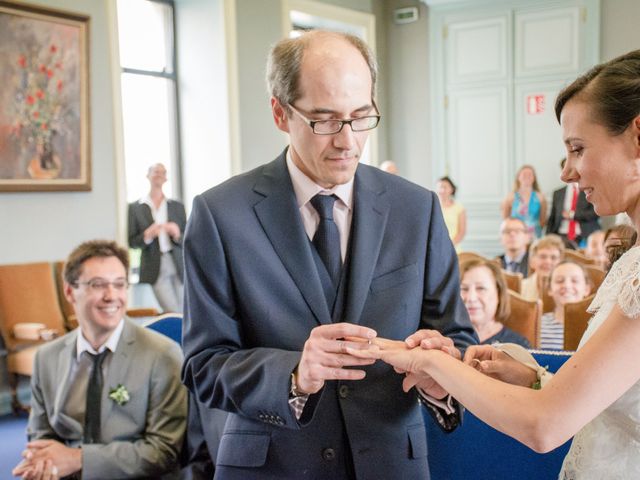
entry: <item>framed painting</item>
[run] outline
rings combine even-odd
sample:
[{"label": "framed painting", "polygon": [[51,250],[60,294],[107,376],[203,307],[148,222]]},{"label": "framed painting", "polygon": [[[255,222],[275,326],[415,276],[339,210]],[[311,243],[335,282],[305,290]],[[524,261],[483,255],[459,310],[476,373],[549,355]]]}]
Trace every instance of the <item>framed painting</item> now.
[{"label": "framed painting", "polygon": [[0,104],[0,191],[70,191],[91,189],[89,103],[89,16],[8,1],[0,0]]}]

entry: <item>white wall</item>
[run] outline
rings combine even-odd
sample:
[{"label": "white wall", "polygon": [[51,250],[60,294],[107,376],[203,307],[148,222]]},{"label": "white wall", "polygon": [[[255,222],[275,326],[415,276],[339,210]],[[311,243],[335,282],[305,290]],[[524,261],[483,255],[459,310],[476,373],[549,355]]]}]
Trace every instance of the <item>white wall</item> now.
[{"label": "white wall", "polygon": [[107,8],[107,0],[80,1],[76,0],[40,0],[29,3],[90,15],[90,81],[92,192],[18,192],[0,193],[0,264],[56,260],[63,259],[79,242],[93,238],[115,238],[117,231],[116,186],[112,92],[112,73],[110,69],[110,50]]},{"label": "white wall", "polygon": [[[382,69],[388,80],[386,87],[386,102],[388,112],[386,126],[388,134],[388,158],[398,163],[401,176],[431,189],[432,165],[430,149],[431,135],[430,121],[428,37],[428,15],[427,6],[416,0],[391,0],[385,3],[386,11],[382,22],[386,31],[386,55],[382,60]],[[393,21],[393,10],[400,7],[417,6],[419,10],[419,19],[413,23],[396,25]]]},{"label": "white wall", "polygon": [[601,57],[603,61],[608,60],[632,50],[640,48],[640,37],[638,34],[638,23],[640,19],[640,1],[636,0],[601,0]]}]

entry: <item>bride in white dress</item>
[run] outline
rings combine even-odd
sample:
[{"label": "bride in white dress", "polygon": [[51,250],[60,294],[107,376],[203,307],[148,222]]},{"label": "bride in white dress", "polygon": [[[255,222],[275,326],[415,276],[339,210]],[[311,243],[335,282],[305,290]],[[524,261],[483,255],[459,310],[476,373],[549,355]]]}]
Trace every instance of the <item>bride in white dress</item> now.
[{"label": "bride in white dress", "polygon": [[[637,244],[615,263],[589,308],[594,315],[576,353],[540,390],[531,388],[536,379],[535,371],[516,362],[500,350],[485,346],[472,347],[466,352],[464,363],[441,351],[409,347],[405,342],[376,339],[373,346],[363,350],[348,349],[352,355],[381,359],[407,375],[402,386],[406,391],[430,377],[483,421],[540,452],[550,451],[576,435],[559,477],[565,479],[640,479],[640,275],[640,249]],[[560,122],[567,151],[567,161],[561,177],[566,182],[577,182],[600,216],[626,212],[640,231],[640,49],[593,68],[561,92],[556,102],[556,114]]]}]

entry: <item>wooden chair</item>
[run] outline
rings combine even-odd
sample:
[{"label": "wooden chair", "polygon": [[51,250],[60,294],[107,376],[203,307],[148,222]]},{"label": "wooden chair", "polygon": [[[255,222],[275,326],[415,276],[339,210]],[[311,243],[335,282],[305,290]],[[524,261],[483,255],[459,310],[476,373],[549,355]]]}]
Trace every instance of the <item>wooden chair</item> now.
[{"label": "wooden chair", "polygon": [[[148,308],[145,307],[141,308],[135,308],[127,309],[126,313],[128,317],[135,318],[150,317],[154,317],[158,316],[160,312],[154,308]],[[176,314],[171,314],[174,315]]]},{"label": "wooden chair", "polygon": [[542,309],[543,313],[548,313],[554,311],[555,307],[555,303],[549,292],[548,286],[543,288],[541,293],[540,291],[540,296],[542,303]]},{"label": "wooden chair", "polygon": [[64,271],[64,261],[57,261],[53,263],[57,291],[58,301],[65,320],[65,327],[68,332],[76,328],[78,324],[73,306],[69,303],[64,294],[64,279],[63,275]]},{"label": "wooden chair", "polygon": [[520,294],[513,291],[509,291],[510,315],[505,323],[507,327],[526,338],[530,343],[533,348],[537,348],[539,344],[540,327],[542,311],[542,303],[540,300],[530,301],[521,296]]},{"label": "wooden chair", "polygon": [[596,291],[600,286],[604,280],[606,276],[606,272],[600,268],[594,265],[584,265],[585,269],[589,275],[592,284],[591,291],[592,293]]},{"label": "wooden chair", "polygon": [[591,295],[580,301],[569,303],[564,305],[564,350],[576,350],[581,339],[587,327],[591,314],[586,311],[593,299],[595,295]]},{"label": "wooden chair", "polygon": [[506,282],[508,288],[513,291],[519,293],[521,292],[521,288],[523,277],[522,273],[518,272],[510,272],[506,270],[502,269],[502,272]]},{"label": "wooden chair", "polygon": [[579,263],[583,265],[595,265],[596,261],[588,257],[582,253],[578,251],[570,249],[565,249],[564,255],[564,259],[572,261]]},{"label": "wooden chair", "polygon": [[17,394],[18,375],[31,376],[33,369],[33,361],[36,349],[44,340],[37,338],[27,340],[18,338],[13,334],[17,324],[36,323],[42,324],[55,336],[65,334],[64,318],[59,306],[52,265],[46,262],[34,263],[0,266],[0,332],[7,351],[7,367],[14,411],[25,409],[18,401]]}]

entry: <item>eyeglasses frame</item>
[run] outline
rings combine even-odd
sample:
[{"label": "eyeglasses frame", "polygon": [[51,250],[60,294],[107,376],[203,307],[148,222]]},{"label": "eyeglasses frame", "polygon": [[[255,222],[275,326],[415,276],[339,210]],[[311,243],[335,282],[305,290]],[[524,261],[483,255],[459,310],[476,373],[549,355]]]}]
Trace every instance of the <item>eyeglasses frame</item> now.
[{"label": "eyeglasses frame", "polygon": [[[288,106],[312,129],[313,133],[317,135],[335,135],[341,132],[345,125],[348,124],[354,133],[372,130],[378,127],[381,117],[378,108],[374,100],[372,98],[372,105],[376,112],[376,115],[366,115],[362,117],[353,118],[348,120],[346,119],[336,119],[316,120],[312,120],[308,118],[289,102]],[[319,133],[315,131],[315,124],[320,123],[329,122],[327,121],[340,122],[340,127],[336,132],[328,133]],[[352,123],[354,121],[360,120],[365,118],[376,118],[377,120],[376,125],[370,128],[359,130],[354,130]]]}]

